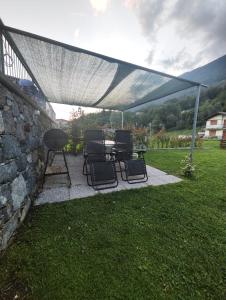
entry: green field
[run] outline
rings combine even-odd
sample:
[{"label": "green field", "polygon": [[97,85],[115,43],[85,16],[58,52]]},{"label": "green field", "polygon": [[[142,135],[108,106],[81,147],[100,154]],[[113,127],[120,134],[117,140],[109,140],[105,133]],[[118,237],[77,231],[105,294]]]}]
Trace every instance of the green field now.
[{"label": "green field", "polygon": [[[220,150],[218,142],[205,142],[205,149],[195,151],[195,162],[197,169],[196,177],[191,180],[185,179],[180,183],[101,195],[89,198],[34,208],[17,235],[16,239],[1,259],[0,268],[0,299],[13,299],[17,293],[19,299],[99,299],[206,299],[226,299],[226,150]],[[180,160],[185,156],[186,151],[171,150],[155,151],[147,153],[147,163],[173,174],[180,175]]]}]

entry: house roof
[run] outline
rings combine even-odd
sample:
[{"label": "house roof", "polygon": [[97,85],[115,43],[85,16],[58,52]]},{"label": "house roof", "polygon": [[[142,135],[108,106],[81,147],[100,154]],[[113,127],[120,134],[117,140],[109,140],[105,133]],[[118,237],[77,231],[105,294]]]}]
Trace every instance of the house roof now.
[{"label": "house roof", "polygon": [[183,90],[201,85],[200,83],[188,80],[117,59],[66,44],[4,25],[0,21],[0,26],[3,31],[4,36],[13,44],[15,50],[22,57],[47,99],[51,102],[83,106],[99,108],[112,109],[124,111],[153,101],[157,101],[163,98]]},{"label": "house roof", "polygon": [[226,112],[219,112],[215,113],[209,116],[207,119],[208,120],[214,117],[214,116],[221,115],[226,116]]}]

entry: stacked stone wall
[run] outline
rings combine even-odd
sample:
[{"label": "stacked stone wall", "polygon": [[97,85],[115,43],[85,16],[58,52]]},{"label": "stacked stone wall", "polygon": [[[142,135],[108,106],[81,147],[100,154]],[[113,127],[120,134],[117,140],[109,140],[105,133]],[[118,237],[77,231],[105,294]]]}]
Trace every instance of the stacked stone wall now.
[{"label": "stacked stone wall", "polygon": [[11,84],[7,85],[0,81],[0,250],[5,248],[15,231],[24,219],[27,213],[36,193],[42,176],[45,157],[45,150],[42,142],[42,138],[45,131],[53,127],[54,123],[44,112],[40,111],[37,105],[33,105],[32,100],[18,91],[15,86],[15,91]]}]

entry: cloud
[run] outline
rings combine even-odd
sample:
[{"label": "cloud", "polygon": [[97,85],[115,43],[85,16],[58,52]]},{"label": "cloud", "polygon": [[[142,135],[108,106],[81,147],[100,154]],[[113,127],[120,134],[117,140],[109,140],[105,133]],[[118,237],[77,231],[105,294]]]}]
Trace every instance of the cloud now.
[{"label": "cloud", "polygon": [[[194,67],[201,61],[205,63],[218,57],[226,53],[226,1],[224,0],[192,0],[188,1],[180,0],[125,0],[125,5],[135,13],[140,24],[142,32],[151,46],[151,50],[147,56],[146,61],[150,64],[157,60],[163,67],[168,68],[173,66],[178,70],[186,70]],[[168,53],[163,49],[167,39],[167,33],[160,35],[163,31],[167,32],[168,27],[170,31],[173,27],[173,32],[171,37],[170,44],[176,43],[169,48],[174,50]],[[166,58],[161,61],[161,57],[155,54],[160,50],[166,54]],[[172,52],[175,54],[172,56]]]},{"label": "cloud", "polygon": [[160,61],[162,66],[167,69],[172,68],[172,67],[178,70],[178,71],[189,70],[197,65],[198,61],[199,63],[200,55],[201,53],[196,54],[198,55],[193,56],[186,52],[185,48],[181,49],[176,55],[163,59]]},{"label": "cloud", "polygon": [[151,65],[154,59],[155,50],[153,49],[151,50],[150,50],[148,55],[146,59],[144,60],[150,65]]},{"label": "cloud", "polygon": [[[205,6],[202,0],[191,1],[187,1],[177,0],[176,4],[174,7],[170,16],[177,24],[178,32],[181,38],[185,37],[195,41],[196,40],[200,42],[202,46],[206,49],[206,53],[209,57],[217,53],[222,53],[222,49],[226,53],[226,41],[225,37],[226,27],[226,0],[218,0],[217,2],[212,0],[205,0]],[[218,49],[221,48],[221,51]]]},{"label": "cloud", "polygon": [[106,10],[110,2],[110,0],[90,0],[90,3],[96,14],[100,13],[104,13]]},{"label": "cloud", "polygon": [[135,13],[137,16],[141,26],[143,34],[148,37],[154,38],[154,34],[159,28],[161,26],[163,14],[162,13],[164,10],[164,6],[166,2],[165,0],[126,0],[125,5],[129,8],[135,11]]}]

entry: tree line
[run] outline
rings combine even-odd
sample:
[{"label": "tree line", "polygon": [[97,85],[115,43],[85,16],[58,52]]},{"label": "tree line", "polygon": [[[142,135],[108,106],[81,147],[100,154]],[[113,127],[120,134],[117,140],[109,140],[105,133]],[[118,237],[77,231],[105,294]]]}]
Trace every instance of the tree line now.
[{"label": "tree line", "polygon": [[[194,109],[195,101],[195,97],[189,96],[182,99],[174,99],[161,105],[148,108],[144,111],[138,113],[132,112],[124,112],[124,127],[127,128],[151,127],[153,132],[157,132],[162,129],[171,130],[189,129],[192,128]],[[121,128],[121,113],[104,110],[98,113],[83,114],[78,118],[74,118],[72,121],[72,131],[74,131],[74,135],[79,135],[81,131],[90,128]],[[226,84],[219,86],[211,87],[206,90],[202,91],[200,98],[200,104],[197,125],[199,127],[205,126],[206,119],[211,115],[220,111],[226,111]]]}]

